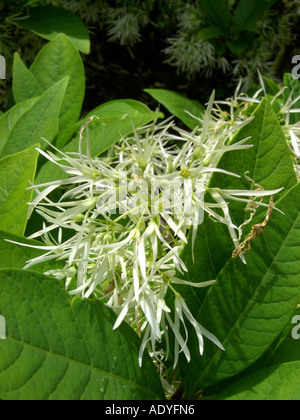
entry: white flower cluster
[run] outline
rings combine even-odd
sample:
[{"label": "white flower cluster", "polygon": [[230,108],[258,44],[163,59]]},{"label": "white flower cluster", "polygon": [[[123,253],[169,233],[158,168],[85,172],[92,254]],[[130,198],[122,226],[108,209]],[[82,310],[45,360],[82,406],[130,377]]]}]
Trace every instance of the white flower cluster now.
[{"label": "white flower cluster", "polygon": [[[221,155],[232,150],[249,148],[246,139],[231,145],[233,135],[253,118],[239,121],[233,113],[227,120],[213,116],[214,94],[198,127],[191,133],[178,128],[170,120],[133,130],[133,135],[123,139],[109,150],[105,158],[91,158],[88,138],[85,155],[82,148],[84,131],[88,126],[90,120],[81,128],[80,135],[79,153],[66,154],[54,148],[54,152],[39,152],[69,175],[66,179],[33,186],[36,196],[31,205],[45,220],[42,229],[30,238],[41,238],[45,243],[43,255],[28,262],[26,269],[39,263],[55,259],[66,262],[64,269],[53,270],[46,273],[64,281],[71,295],[80,295],[85,298],[94,297],[102,300],[118,314],[115,329],[125,320],[133,327],[142,339],[140,354],[140,364],[146,345],[156,354],[156,344],[163,339],[168,348],[170,331],[175,336],[175,366],[180,352],[190,361],[187,321],[195,329],[199,343],[199,352],[203,354],[203,340],[204,336],[223,349],[218,339],[199,324],[176,289],[176,284],[198,287],[208,287],[215,281],[192,283],[180,279],[178,274],[188,270],[181,256],[189,231],[192,243],[196,240],[197,229],[205,213],[214,220],[227,225],[235,246],[239,245],[239,227],[235,226],[231,218],[228,203],[231,199],[248,203],[259,197],[275,194],[278,190],[268,191],[226,190],[208,187],[213,173],[220,172],[228,176],[239,176],[216,167]],[[166,301],[167,290],[174,294],[175,310],[173,314]],[[58,201],[52,199],[53,191],[62,192]],[[265,205],[259,201],[256,205]]]}]

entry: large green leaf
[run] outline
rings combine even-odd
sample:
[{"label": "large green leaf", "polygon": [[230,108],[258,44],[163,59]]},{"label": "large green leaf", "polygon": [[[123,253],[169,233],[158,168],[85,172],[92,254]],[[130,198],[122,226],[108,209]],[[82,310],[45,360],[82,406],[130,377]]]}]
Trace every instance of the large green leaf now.
[{"label": "large green leaf", "polygon": [[[254,112],[254,120],[239,131],[231,143],[250,137],[246,144],[254,145],[251,149],[243,150],[239,150],[224,154],[219,163],[218,167],[237,174],[241,176],[241,178],[230,177],[226,175],[216,173],[212,178],[210,186],[225,189],[253,189],[257,188],[250,183],[245,176],[246,174],[266,190],[270,190],[280,188],[286,188],[281,194],[283,194],[297,183],[293,162],[285,136],[274,112],[267,99],[263,99],[261,103]],[[245,203],[231,203],[230,207],[234,222],[239,226],[245,219]]]},{"label": "large green leaf", "polygon": [[16,234],[23,235],[26,228],[28,213],[28,203],[31,199],[32,195],[32,191],[28,191],[29,182],[33,182],[35,176],[38,154],[34,147],[32,147],[15,155],[9,156],[1,160],[0,161],[0,177],[1,181],[0,190],[0,229],[9,231]]},{"label": "large green leaf", "polygon": [[300,329],[300,307],[298,306],[292,315],[284,329],[281,334],[277,337],[275,341],[258,361],[252,365],[242,374],[243,376],[251,374],[256,371],[266,367],[272,366],[295,361],[300,361],[300,337],[299,333]]},{"label": "large green leaf", "polygon": [[[266,100],[254,112],[254,120],[237,133],[231,144],[233,144],[243,139],[250,137],[248,143],[254,146],[250,149],[229,152],[222,157],[218,164],[219,168],[239,174],[242,178],[237,179],[227,175],[213,174],[210,185],[224,189],[249,189],[254,188],[244,176],[245,172],[256,181],[260,183],[267,189],[279,188],[283,187],[287,190],[297,182],[293,164],[284,134],[270,105]],[[194,249],[194,259],[192,255],[192,243],[190,234],[188,243],[183,252],[182,256],[189,270],[184,277],[187,281],[197,282],[215,279],[232,254],[233,246],[227,227],[214,222],[209,217],[205,216],[204,221],[198,228]],[[208,289],[200,289],[196,291],[191,287],[181,287],[180,291],[188,300],[189,306],[196,310]],[[234,218],[238,225],[245,221],[245,203],[233,203],[229,205]],[[265,216],[261,214],[256,222],[261,222]]]},{"label": "large green leaf", "polygon": [[209,26],[205,28],[200,30],[197,35],[197,40],[203,40],[203,41],[215,38],[222,36],[226,36],[227,34],[220,28],[216,26]]},{"label": "large green leaf", "polygon": [[40,52],[36,58],[30,69],[43,92],[48,89],[56,82],[68,75],[69,81],[60,112],[59,125],[60,130],[73,124],[77,121],[80,115],[85,92],[85,76],[83,63],[78,51],[68,37],[63,34],[59,34],[55,39],[47,44]]},{"label": "large green leaf", "polygon": [[3,148],[5,145],[10,132],[18,121],[26,112],[30,110],[39,99],[39,97],[37,97],[26,100],[23,102],[17,104],[4,113],[0,114],[0,148]]},{"label": "large green leaf", "polygon": [[[204,282],[216,279],[218,275],[232,254],[233,248],[233,244],[226,226],[215,222],[205,215],[203,223],[198,228],[197,234],[194,246],[192,245],[191,232],[188,238],[188,243],[181,254],[182,259],[188,268],[188,272],[183,274],[177,273],[177,277],[183,278],[189,282],[197,283]],[[195,311],[200,307],[205,296],[209,289],[203,288],[196,289],[191,286],[180,286],[176,285],[176,288],[186,300],[189,307]]]},{"label": "large green leaf", "polygon": [[[153,112],[146,106],[138,101],[130,100],[118,100],[108,102],[98,107],[86,116],[83,122],[87,121],[87,119],[93,116],[97,116],[89,125],[89,133],[92,157],[96,157],[103,153],[116,142],[133,131],[133,127],[139,127],[145,125],[154,120],[163,116],[163,114],[157,112]],[[60,179],[67,176],[66,174],[49,162],[44,165],[39,173],[36,181],[37,183],[48,182],[52,180]],[[63,152],[78,152],[79,142],[79,134],[72,141],[63,148]],[[85,152],[86,138],[86,130],[83,134],[83,149]]]},{"label": "large green leaf", "polygon": [[269,400],[276,401],[281,400],[288,401],[300,399],[300,389],[299,385],[300,381],[300,361],[297,361],[275,366],[268,367],[258,371],[244,378],[229,388],[223,393],[219,395],[217,399],[222,400]]},{"label": "large green leaf", "polygon": [[18,103],[23,102],[30,98],[37,97],[42,95],[42,91],[36,79],[32,73],[21,60],[19,54],[15,53],[14,57],[13,70],[13,94],[15,102]]},{"label": "large green leaf", "polygon": [[215,1],[207,0],[200,0],[200,2],[203,6],[207,14],[213,23],[218,27],[222,29],[227,32],[229,31],[231,23],[231,15],[227,0],[213,0]]},{"label": "large green leaf", "polygon": [[[33,240],[29,240],[22,236],[15,235],[10,232],[0,230],[0,268],[17,268],[22,269],[29,260],[40,257],[41,255],[45,254],[45,251],[32,247],[42,247],[46,244]],[[58,268],[63,268],[65,262],[56,260],[51,260],[49,261],[43,262],[32,267],[31,270],[43,273]],[[14,243],[25,244],[29,246],[23,246],[17,245]]]},{"label": "large green leaf", "polygon": [[192,130],[199,126],[199,121],[191,116],[192,115],[198,118],[202,117],[205,109],[198,101],[186,98],[178,93],[171,91],[163,89],[145,89],[145,91],[161,104],[172,114],[179,118],[186,126]]},{"label": "large green leaf", "polygon": [[237,56],[240,56],[245,53],[246,50],[250,50],[254,47],[253,45],[255,41],[255,35],[249,32],[242,32],[241,34],[232,41],[230,40],[226,41],[226,45],[233,54]]},{"label": "large green leaf", "polygon": [[[242,381],[245,378],[249,377],[253,374],[272,366],[276,368],[280,365],[292,362],[300,362],[300,306],[294,312],[282,332],[274,341],[263,355],[254,363],[237,375],[226,380],[209,387],[205,391],[205,398],[222,398],[231,395],[231,388]],[[297,335],[297,340],[292,334],[294,328]],[[293,324],[292,321],[297,321],[297,325]]]},{"label": "large green leaf", "polygon": [[277,346],[271,349],[270,354],[268,354],[265,362],[265,366],[271,366],[285,363],[295,361],[300,361],[300,307],[298,306],[293,315],[289,321],[278,342]]},{"label": "large green leaf", "polygon": [[59,132],[55,142],[56,146],[59,150],[62,150],[66,145],[76,134],[80,129],[82,125],[86,122],[86,118],[83,118],[72,125],[67,127]]},{"label": "large green leaf", "polygon": [[271,79],[267,77],[263,76],[264,85],[266,90],[266,93],[272,96],[274,96],[281,91],[281,86],[279,85]]},{"label": "large green leaf", "polygon": [[[153,112],[145,105],[139,101],[131,100],[114,100],[106,103],[98,107],[87,115],[87,119],[93,116],[98,116],[98,120],[94,120],[94,127],[91,127],[90,134],[91,150],[92,156],[98,156],[103,153],[118,140],[133,131],[133,127],[139,127],[148,123],[160,117],[163,117],[163,114],[159,112]],[[73,151],[75,146],[78,151],[79,138],[76,138],[74,142],[66,147],[65,151]],[[86,132],[84,132],[83,145],[85,144],[86,138]]]},{"label": "large green leaf", "polygon": [[38,7],[30,8],[30,16],[25,20],[20,21],[22,25],[38,35],[50,41],[54,39],[57,34],[62,33],[68,36],[76,48],[80,51],[86,54],[90,54],[90,43],[88,30],[82,20],[76,15],[65,9],[52,6],[42,6]]},{"label": "large green leaf", "polygon": [[[257,361],[242,372],[235,376],[210,387],[209,386],[205,393],[206,397],[210,396],[217,397],[225,395],[231,395],[227,391],[235,384],[255,373],[269,367],[297,361],[300,361],[300,307],[297,307],[281,334],[277,337],[264,354]],[[293,334],[297,334],[296,338]]]},{"label": "large green leaf", "polygon": [[[66,77],[59,82],[55,84],[44,93],[41,97],[28,100],[24,103],[18,104],[6,113],[0,119],[0,156],[3,157],[19,152],[33,145],[41,142],[41,136],[51,142],[55,137],[58,131],[58,118],[64,96],[68,82],[68,78]],[[45,143],[41,145],[44,147]]]},{"label": "large green leaf", "polygon": [[149,356],[145,357],[142,369],[138,365],[138,356],[140,341],[129,325],[122,325],[117,330],[113,331],[116,316],[100,302],[76,298],[71,301],[66,291],[62,289],[55,280],[35,272],[16,270],[0,270],[0,313],[6,320],[6,340],[0,340],[0,398],[4,400],[128,400],[164,399],[164,395],[157,372]]},{"label": "large green leaf", "polygon": [[225,353],[207,341],[203,358],[200,356],[196,338],[192,338],[189,343],[192,355],[192,360],[189,365],[182,361],[182,371],[187,381],[187,394],[192,393],[230,377],[244,370],[262,356],[291,319],[299,299],[300,290],[298,262],[300,249],[300,185],[296,184],[278,203],[278,207],[285,213],[276,212],[271,219],[264,233],[252,243],[252,251],[247,253],[247,266],[238,260],[231,259],[220,273],[215,284],[210,288],[196,317],[206,328],[217,336],[225,348]]},{"label": "large green leaf", "polygon": [[257,19],[261,17],[265,11],[275,4],[279,0],[240,0],[236,8],[234,15],[233,21],[234,25],[234,29],[243,30],[247,30],[257,32]]}]

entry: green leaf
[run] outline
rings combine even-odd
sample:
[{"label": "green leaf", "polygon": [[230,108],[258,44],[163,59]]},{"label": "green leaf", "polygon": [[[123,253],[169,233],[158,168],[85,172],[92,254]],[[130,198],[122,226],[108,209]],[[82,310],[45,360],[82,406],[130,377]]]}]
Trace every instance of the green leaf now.
[{"label": "green leaf", "polygon": [[266,93],[272,96],[275,96],[281,90],[281,86],[280,86],[271,79],[267,77],[263,76],[264,83],[266,91]]},{"label": "green leaf", "polygon": [[225,31],[224,33],[224,30],[216,26],[210,26],[208,27],[203,29],[198,32],[197,36],[197,40],[207,40],[221,36],[225,36],[227,35]]},{"label": "green leaf", "polygon": [[[188,237],[188,243],[181,254],[181,257],[189,271],[183,274],[177,272],[177,277],[181,278],[189,282],[197,283],[204,282],[216,279],[218,275],[232,254],[233,248],[232,241],[228,233],[228,229],[225,225],[213,222],[206,214],[203,222],[198,228],[197,234],[194,246],[192,246],[191,231]],[[196,289],[191,286],[180,286],[176,285],[176,290],[184,297],[190,307],[196,312],[201,305],[205,296],[209,289],[205,288]]]},{"label": "green leaf", "polygon": [[[250,177],[263,185],[265,189],[272,189],[285,187],[286,191],[297,182],[292,161],[285,137],[274,113],[268,101],[264,100],[254,113],[254,120],[238,132],[231,142],[233,144],[243,139],[250,137],[248,143],[254,146],[250,149],[230,152],[222,156],[217,167],[240,175],[242,179],[237,179],[227,175],[213,174],[210,186],[225,189],[249,189],[253,188],[243,175],[248,171]],[[194,249],[196,258],[192,258],[192,248],[191,233],[188,239],[188,243],[183,252],[182,256],[188,268],[188,273],[184,275],[184,279],[193,282],[206,281],[215,279],[232,254],[233,250],[233,244],[226,226],[217,224],[205,215],[204,221],[198,228]],[[180,287],[181,294],[187,299],[190,308],[196,310],[206,293],[207,289],[200,289],[196,291],[192,288]],[[239,203],[231,202],[230,210],[237,225],[243,224],[245,217],[245,203]],[[257,223],[263,220],[260,212],[257,212],[260,218]]]},{"label": "green leaf", "polygon": [[207,14],[213,23],[218,27],[222,29],[227,33],[229,31],[231,23],[231,13],[228,4],[226,0],[213,0],[215,1],[207,0],[200,0],[200,2],[203,6]]},{"label": "green leaf", "polygon": [[[212,178],[210,186],[225,189],[256,189],[245,177],[245,173],[266,190],[271,189],[286,188],[281,194],[283,194],[298,182],[297,180],[291,155],[285,136],[274,112],[267,99],[263,99],[261,103],[254,112],[254,120],[238,132],[232,142],[235,143],[243,139],[250,137],[246,144],[254,145],[251,149],[243,150],[239,150],[224,154],[219,163],[218,167],[237,174],[241,176],[240,179],[221,174],[215,174]],[[232,202],[230,207],[234,222],[238,226],[245,221],[245,203],[238,203]]]},{"label": "green leaf", "polygon": [[[284,187],[288,188],[297,182],[285,137],[273,111],[266,100],[254,112],[255,119],[238,133],[232,141],[232,144],[247,137],[251,137],[248,143],[253,144],[254,149],[231,152],[223,156],[217,167],[240,174],[243,178],[237,181],[231,177],[213,174],[210,186],[225,188],[249,189],[251,186],[242,175],[249,170],[249,175],[255,179],[260,179],[260,183],[267,188],[277,188]],[[233,249],[233,245],[226,227],[215,223],[210,218],[205,217],[204,222],[199,226],[195,244],[195,259],[192,258],[192,250],[191,239],[181,255],[189,270],[184,279],[194,282],[205,281],[215,279],[231,256]],[[201,289],[197,290],[187,287],[181,287],[180,292],[186,298],[187,302],[193,313],[197,313],[209,289]],[[231,203],[230,208],[235,215],[236,223],[241,224],[244,220],[244,210],[245,204]],[[270,169],[273,170],[272,178],[266,186],[263,180],[268,178]],[[257,223],[261,222],[265,216],[260,215]],[[277,165],[273,168],[271,162]]]},{"label": "green leaf", "polygon": [[5,400],[134,400],[163,399],[164,395],[156,369],[149,356],[145,355],[142,370],[138,364],[138,356],[140,341],[138,337],[128,325],[122,325],[117,330],[113,331],[116,315],[100,302],[76,298],[71,301],[69,295],[58,284],[56,280],[34,272],[17,270],[0,270],[0,312],[6,321],[6,340],[0,340],[0,399]]},{"label": "green leaf", "polygon": [[[46,138],[50,142],[54,139],[58,131],[58,118],[68,81],[67,76],[64,79],[54,85],[40,97],[28,100],[24,103],[18,104],[6,113],[0,119],[0,156],[3,157],[19,152],[35,144],[40,143],[42,137]],[[45,147],[44,143],[41,147]]]},{"label": "green leaf", "polygon": [[42,6],[38,7],[30,8],[30,15],[26,20],[22,20],[20,24],[41,37],[50,41],[54,39],[58,33],[63,33],[68,36],[76,48],[80,51],[86,54],[90,54],[90,42],[88,30],[82,20],[77,15],[65,9],[52,6]]},{"label": "green leaf", "polygon": [[244,378],[229,388],[223,393],[218,396],[217,400],[269,400],[276,401],[281,400],[288,401],[300,399],[300,390],[299,386],[300,380],[300,361],[283,364],[266,368],[252,374]]},{"label": "green leaf", "polygon": [[299,299],[300,289],[298,263],[300,248],[300,184],[296,184],[277,204],[284,214],[277,212],[273,215],[264,233],[252,242],[252,251],[247,253],[247,266],[239,260],[231,259],[220,273],[215,284],[210,288],[200,309],[196,315],[196,319],[206,328],[218,337],[225,348],[225,353],[210,342],[205,343],[204,357],[200,356],[196,338],[192,337],[189,343],[192,359],[189,365],[182,360],[182,371],[187,381],[187,393],[192,394],[196,391],[235,375],[247,368],[262,356],[291,319]]},{"label": "green leaf", "polygon": [[1,114],[0,119],[0,150],[6,142],[10,132],[14,126],[18,121],[26,112],[32,108],[39,99],[39,97],[35,97],[27,100],[18,104],[17,104],[4,113]]},{"label": "green leaf", "polygon": [[254,32],[258,32],[257,23],[257,19],[261,17],[265,11],[275,4],[279,0],[239,0],[238,4],[234,13],[233,24],[234,22],[234,30],[246,30]]},{"label": "green leaf", "polygon": [[266,366],[270,366],[295,361],[300,361],[300,338],[299,334],[300,328],[299,329],[300,319],[300,309],[299,305],[294,312],[285,329],[282,334],[278,343],[276,347],[272,349],[267,359]]},{"label": "green leaf", "polygon": [[87,118],[85,118],[78,121],[74,124],[65,128],[59,132],[55,143],[56,147],[60,150],[62,150],[66,145],[80,129],[83,124],[85,123],[86,119]]},{"label": "green leaf", "polygon": [[[34,240],[29,240],[23,236],[15,235],[10,232],[4,231],[0,231],[0,268],[17,268],[22,269],[26,264],[30,260],[38,257],[44,254],[45,251],[37,249],[24,246],[17,245],[14,243],[7,241],[11,241],[19,243],[37,247],[46,245],[42,243]],[[56,260],[52,260],[47,262],[41,263],[32,267],[31,270],[36,271],[41,273],[58,268],[63,268],[64,262]]]},{"label": "green leaf", "polygon": [[[92,157],[96,157],[103,153],[115,143],[132,132],[134,127],[139,127],[145,125],[154,120],[163,116],[163,114],[157,112],[153,112],[146,106],[138,101],[130,100],[118,100],[105,103],[98,107],[86,116],[84,123],[89,118],[96,115],[99,119],[95,118],[89,125],[89,133]],[[63,178],[67,176],[62,170],[48,161],[42,168],[38,175],[36,182],[40,183]],[[63,148],[63,152],[78,152],[79,142],[79,134],[72,141]],[[83,150],[85,150],[86,134],[86,130],[83,135],[84,139],[83,144]]]},{"label": "green leaf", "polygon": [[226,45],[232,53],[238,56],[242,55],[245,51],[247,48],[248,50],[252,48],[253,40],[254,42],[255,38],[252,34],[245,32],[243,32],[238,38],[233,41],[228,41],[227,40]]},{"label": "green leaf", "polygon": [[77,122],[80,115],[85,93],[85,76],[83,63],[79,53],[70,40],[66,35],[60,34],[52,41],[47,44],[39,53],[31,67],[30,70],[37,80],[39,85],[43,92],[48,89],[65,76],[69,76],[69,81],[60,112],[59,125],[60,130]]},{"label": "green leaf", "polygon": [[192,130],[199,126],[199,121],[192,117],[189,113],[193,115],[198,118],[202,117],[205,109],[199,102],[195,100],[191,100],[186,98],[180,94],[175,92],[163,89],[145,89],[146,94],[147,93],[164,106],[170,113],[174,115],[182,121],[186,126]]},{"label": "green leaf", "polygon": [[34,149],[36,147],[32,147],[27,150],[0,160],[0,177],[1,181],[0,190],[0,229],[5,230],[16,234],[23,235],[26,229],[28,212],[28,203],[31,199],[32,195],[32,191],[27,190],[29,183],[34,181],[38,156],[38,152]]},{"label": "green leaf", "polygon": [[[242,372],[235,376],[213,386],[208,388],[206,391],[206,397],[209,395],[214,396],[222,394],[234,384],[251,375],[268,367],[296,361],[300,361],[300,339],[293,338],[292,331],[295,327],[295,332],[299,335],[300,327],[299,319],[300,311],[300,306],[294,312],[282,332],[274,341],[263,355],[257,361]],[[295,315],[298,325],[291,323],[293,322]]]},{"label": "green leaf", "polygon": [[[98,156],[104,152],[121,138],[127,135],[133,131],[133,127],[140,127],[147,124],[155,119],[163,117],[163,114],[159,112],[153,112],[145,105],[137,100],[114,100],[101,105],[87,115],[87,119],[93,116],[97,116],[100,120],[94,119],[94,128],[90,129],[91,152],[93,156]],[[69,151],[78,150],[79,138],[77,138],[72,145],[70,144],[65,148]],[[86,131],[84,134],[84,142],[86,139]]]},{"label": "green leaf", "polygon": [[15,53],[14,57],[13,70],[13,94],[15,102],[18,103],[26,101],[28,99],[41,96],[42,92],[35,77],[22,61],[18,53]]},{"label": "green leaf", "polygon": [[247,43],[243,41],[239,42],[235,41],[235,42],[228,41],[227,40],[226,45],[233,54],[238,56],[244,53],[245,50],[247,49],[248,45]]},{"label": "green leaf", "polygon": [[291,318],[280,335],[273,344],[263,356],[257,363],[260,369],[261,366],[265,367],[274,365],[281,364],[293,361],[300,361],[300,333],[299,335],[300,327],[300,306],[298,304]]}]

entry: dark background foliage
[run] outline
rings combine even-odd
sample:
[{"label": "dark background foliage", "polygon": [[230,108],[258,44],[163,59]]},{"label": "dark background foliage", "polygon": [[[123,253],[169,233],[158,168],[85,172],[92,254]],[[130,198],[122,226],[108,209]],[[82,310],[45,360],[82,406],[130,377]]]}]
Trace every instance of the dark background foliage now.
[{"label": "dark background foliage", "polygon": [[[205,1],[159,0],[119,0],[114,2],[107,0],[86,1],[76,0],[61,1],[49,0],[2,1],[0,5],[0,51],[7,59],[7,82],[1,84],[0,105],[3,110],[11,105],[10,89],[12,56],[16,50],[29,66],[45,41],[22,26],[23,18],[29,15],[33,7],[49,4],[70,10],[80,17],[89,29],[91,41],[91,53],[87,55],[82,54],[85,63],[86,77],[86,94],[84,108],[86,112],[103,102],[120,98],[130,98],[140,100],[150,106],[155,104],[150,97],[142,91],[146,88],[162,88],[176,91],[201,102],[206,102],[213,89],[216,89],[218,97],[225,98],[231,95],[237,82],[231,71],[223,72],[222,68],[216,68],[211,72],[195,72],[191,70],[197,57],[190,56],[190,70],[183,71],[179,66],[168,64],[166,51],[172,37],[184,36],[190,44],[197,42],[197,35],[191,27],[195,25],[196,31],[211,24],[211,18],[205,14]],[[268,75],[262,68],[263,74],[282,81],[282,73],[291,71],[291,58],[298,53],[297,46],[300,40],[299,27],[298,0],[279,0],[272,2],[273,6],[258,19],[261,28],[270,21],[277,31],[277,37],[283,37],[281,48],[272,51],[273,62]],[[238,45],[250,37],[252,49],[238,56],[225,48],[225,38],[215,37],[212,41],[219,57],[223,57],[230,62],[236,60],[243,60],[243,65],[248,66],[251,80],[247,82],[247,88],[252,87],[256,79],[255,70],[251,69],[251,65],[255,66],[254,50],[262,41],[261,33],[255,34],[244,30],[238,35],[228,37]],[[117,25],[129,16],[137,26],[127,24],[128,35],[122,26],[119,34]],[[226,0],[233,11],[237,8],[238,1]]]}]

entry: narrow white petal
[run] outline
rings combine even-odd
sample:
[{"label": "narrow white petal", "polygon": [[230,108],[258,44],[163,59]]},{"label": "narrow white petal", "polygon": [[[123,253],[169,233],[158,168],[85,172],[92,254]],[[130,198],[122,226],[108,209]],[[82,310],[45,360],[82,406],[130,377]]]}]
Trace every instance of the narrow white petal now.
[{"label": "narrow white petal", "polygon": [[156,313],[153,303],[150,300],[147,295],[143,295],[145,296],[140,300],[140,304],[143,311],[151,327],[151,329],[155,334],[155,335],[159,341],[161,338],[161,332],[159,326],[157,322]]},{"label": "narrow white petal", "polygon": [[228,196],[238,196],[257,197],[261,197],[274,195],[284,190],[284,188],[282,188],[271,190],[223,190],[216,188],[212,189],[214,190],[221,194],[221,195]]},{"label": "narrow white petal", "polygon": [[197,288],[203,288],[208,287],[212,285],[217,281],[215,280],[213,280],[204,282],[196,283],[187,281],[177,278],[172,278],[172,284],[177,284],[194,287]]},{"label": "narrow white petal", "polygon": [[55,246],[37,246],[24,243],[21,243],[14,241],[6,239],[3,239],[7,242],[15,244],[20,246],[27,247],[35,249],[43,250],[48,251],[53,251],[57,249],[59,247]]},{"label": "narrow white petal", "polygon": [[295,135],[293,131],[290,130],[290,134],[293,147],[295,154],[298,157],[300,157],[300,148],[299,150],[300,139]]},{"label": "narrow white petal", "polygon": [[221,343],[215,336],[200,325],[195,319],[191,313],[185,302],[183,298],[182,299],[182,307],[184,312],[186,316],[192,324],[197,332],[197,331],[218,346],[221,350],[225,351],[225,349]]},{"label": "narrow white petal", "polygon": [[129,306],[128,304],[125,304],[122,309],[114,325],[113,330],[117,329],[121,324],[126,316],[128,312]]},{"label": "narrow white petal", "polygon": [[174,222],[172,218],[166,214],[161,213],[162,218],[164,219],[169,226],[174,232],[175,236],[177,236],[186,243],[187,243],[187,239],[186,237],[178,225]]},{"label": "narrow white petal", "polygon": [[136,302],[139,302],[140,287],[140,283],[138,266],[138,262],[137,257],[134,262],[133,271],[133,282],[135,297]]},{"label": "narrow white petal", "polygon": [[[180,346],[180,347],[184,353],[186,358],[189,363],[191,359],[190,353],[185,341],[180,332],[175,326],[175,325],[169,315],[170,314],[166,314],[166,316],[168,323],[172,329],[174,333],[176,339],[175,341],[175,345]],[[175,351],[174,358],[175,356],[174,366],[178,365],[177,364],[179,351]]]},{"label": "narrow white petal", "polygon": [[142,367],[143,353],[144,355],[145,348],[149,339],[151,330],[150,326],[148,325],[144,334],[144,335],[139,351],[139,366]]},{"label": "narrow white petal", "polygon": [[129,291],[127,298],[119,315],[114,325],[113,330],[117,329],[120,326],[127,314],[129,309],[129,306],[133,297],[133,292],[131,287],[130,293]]},{"label": "narrow white petal", "polygon": [[146,256],[145,251],[144,240],[141,240],[138,245],[137,247],[138,251],[138,259],[141,272],[143,279],[146,283],[147,279],[146,268]]}]

